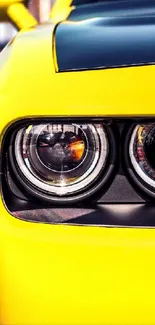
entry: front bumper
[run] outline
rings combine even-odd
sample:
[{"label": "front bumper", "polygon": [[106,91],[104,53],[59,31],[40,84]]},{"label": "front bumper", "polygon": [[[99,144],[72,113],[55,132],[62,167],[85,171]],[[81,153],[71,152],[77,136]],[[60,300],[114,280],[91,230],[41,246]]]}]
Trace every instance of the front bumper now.
[{"label": "front bumper", "polygon": [[88,226],[54,225],[27,222],[19,220],[10,215],[0,200],[0,257],[1,269],[0,286],[1,290],[0,301],[1,306],[0,324],[36,325],[47,324],[83,324],[103,324],[128,324],[132,325],[155,324],[154,303],[155,282],[154,278],[155,270],[155,229],[117,228],[111,228]]}]

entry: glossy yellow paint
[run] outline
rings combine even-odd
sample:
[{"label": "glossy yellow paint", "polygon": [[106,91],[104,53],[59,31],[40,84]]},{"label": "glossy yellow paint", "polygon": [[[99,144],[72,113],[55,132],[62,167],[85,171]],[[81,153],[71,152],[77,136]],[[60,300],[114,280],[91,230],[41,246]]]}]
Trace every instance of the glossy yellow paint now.
[{"label": "glossy yellow paint", "polygon": [[[155,281],[154,277],[155,271],[155,229],[121,229],[117,228],[50,225],[31,223],[16,219],[8,213],[1,198],[0,203],[0,324],[5,325],[80,325],[119,325],[155,325],[154,303]],[[155,74],[155,66],[137,67],[84,72],[56,73],[52,56],[52,33],[55,26],[47,25],[25,32],[20,32],[15,41],[10,44],[1,54],[0,67],[0,92],[1,114],[0,124],[1,142],[8,124],[21,118],[30,117],[56,116],[60,117],[83,116],[146,116],[155,115],[155,98],[154,94]]]},{"label": "glossy yellow paint", "polygon": [[[141,115],[149,116],[155,114],[154,92],[155,74],[155,66],[150,66],[110,69],[105,70],[61,73],[55,73],[55,69],[52,57],[52,34],[53,26],[49,24],[41,28],[34,30],[32,29],[27,32],[21,32],[16,40],[12,45],[12,50],[10,54],[10,58],[2,68],[0,82],[0,101],[5,113],[10,109],[9,114],[4,113],[0,121],[0,127],[1,129],[11,121],[26,116],[73,116],[120,116]],[[46,36],[43,35],[46,29]],[[25,96],[28,92],[29,96]]]},{"label": "glossy yellow paint", "polygon": [[119,229],[92,227],[61,226],[27,223],[16,219],[8,214],[0,201],[1,216],[0,221],[0,253],[1,273],[0,277],[1,291],[1,313],[0,320],[2,325],[7,324],[28,325],[55,324],[59,325],[66,324],[93,324],[107,325],[115,324],[154,325],[155,321],[154,308],[154,300],[155,282],[154,278],[155,266],[154,260],[155,248],[155,229]]}]

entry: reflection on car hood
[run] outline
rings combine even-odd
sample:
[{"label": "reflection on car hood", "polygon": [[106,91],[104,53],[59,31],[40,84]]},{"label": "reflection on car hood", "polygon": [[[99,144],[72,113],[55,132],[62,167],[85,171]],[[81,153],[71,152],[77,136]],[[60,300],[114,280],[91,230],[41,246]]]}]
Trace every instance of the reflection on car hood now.
[{"label": "reflection on car hood", "polygon": [[75,8],[68,18],[68,20],[58,25],[56,32],[56,51],[59,71],[81,70],[85,69],[87,70],[104,68],[128,66],[155,64],[155,1],[142,1],[138,0],[136,1],[128,1],[112,2],[98,3],[91,5],[87,5]]}]

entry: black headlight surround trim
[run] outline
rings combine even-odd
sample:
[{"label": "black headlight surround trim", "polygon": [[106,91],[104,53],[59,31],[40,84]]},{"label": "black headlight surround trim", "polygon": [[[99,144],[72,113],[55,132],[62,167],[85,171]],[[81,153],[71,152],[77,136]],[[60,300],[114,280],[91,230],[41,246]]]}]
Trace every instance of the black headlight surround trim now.
[{"label": "black headlight surround trim", "polygon": [[145,182],[136,172],[136,171],[132,165],[130,158],[129,151],[129,146],[132,134],[136,126],[141,123],[145,123],[154,122],[155,124],[155,120],[153,121],[153,119],[141,119],[143,120],[136,121],[131,124],[126,128],[123,131],[125,135],[124,139],[123,150],[123,154],[122,158],[124,162],[124,168],[128,178],[132,186],[136,188],[136,190],[140,192],[141,196],[147,198],[147,200],[155,199],[155,189]]},{"label": "black headlight surround trim", "polygon": [[[107,190],[103,193],[102,187],[97,194],[92,195],[92,200],[88,200],[75,204],[69,204],[68,207],[63,204],[59,208],[57,204],[47,202],[39,201],[27,193],[23,191],[23,188],[19,185],[10,168],[10,164],[6,164],[8,160],[8,148],[10,141],[10,136],[15,130],[18,131],[23,125],[36,124],[43,122],[41,118],[22,119],[11,123],[3,130],[1,148],[2,164],[1,169],[2,191],[2,196],[4,204],[9,213],[14,217],[22,220],[26,222],[35,222],[53,224],[59,224],[91,226],[118,227],[149,227],[151,228],[155,226],[154,216],[155,208],[154,198],[144,192],[129,174],[127,161],[129,164],[129,168],[131,168],[128,151],[127,142],[126,138],[130,129],[130,135],[135,125],[143,123],[155,123],[155,116],[145,117],[118,117],[94,117],[84,118],[76,117],[49,118],[45,118],[46,121],[51,120],[57,121],[57,123],[70,121],[71,118],[74,123],[83,123],[88,121],[102,123],[112,129],[117,140],[117,168],[115,167],[113,176],[107,184]],[[68,208],[72,210],[74,215],[69,213],[66,221],[64,214],[62,220],[60,220],[59,209],[68,213]],[[82,210],[96,209],[92,215],[88,213],[85,218],[85,211],[83,216]],[[79,214],[79,218],[74,218],[77,209],[82,209]],[[125,183],[120,181],[119,175],[125,179],[130,188]],[[120,193],[122,199],[116,195],[112,193]],[[11,172],[11,182],[8,176],[8,172]],[[17,192],[14,188],[14,185],[18,187]],[[98,208],[102,210],[101,213],[98,213]],[[129,215],[133,208],[132,216]],[[126,195],[130,198],[126,201]],[[121,184],[118,186],[118,181]],[[126,151],[127,156],[124,155]],[[38,208],[40,212],[38,214]],[[70,215],[70,221],[68,218]]]},{"label": "black headlight surround trim", "polygon": [[[110,185],[116,173],[116,169],[118,165],[116,158],[118,150],[117,143],[116,139],[118,135],[115,127],[111,125],[111,121],[109,119],[105,121],[103,119],[83,118],[78,119],[74,118],[71,120],[71,118],[60,118],[62,119],[54,118],[46,118],[41,120],[39,119],[30,119],[25,121],[23,120],[18,123],[11,126],[10,130],[13,131],[8,152],[9,159],[12,170],[15,178],[19,183],[24,192],[27,193],[29,199],[40,200],[44,201],[44,203],[49,204],[69,205],[75,203],[80,203],[85,200],[93,196],[97,195],[101,188],[105,187],[105,192]],[[55,124],[58,123],[67,123],[70,121],[73,123],[92,123],[99,122],[103,124],[107,134],[109,145],[112,149],[109,154],[105,169],[100,176],[100,179],[98,179],[87,189],[81,192],[77,195],[68,196],[62,197],[48,195],[42,192],[40,193],[36,189],[31,187],[28,181],[24,179],[23,175],[20,171],[16,166],[15,161],[13,146],[15,136],[18,130],[23,126],[25,127],[30,124],[34,124],[50,122]]]}]

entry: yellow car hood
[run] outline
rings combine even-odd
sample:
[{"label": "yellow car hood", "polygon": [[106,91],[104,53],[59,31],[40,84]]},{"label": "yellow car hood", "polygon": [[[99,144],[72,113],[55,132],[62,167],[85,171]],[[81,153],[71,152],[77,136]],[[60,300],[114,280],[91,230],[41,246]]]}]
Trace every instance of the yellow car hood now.
[{"label": "yellow car hood", "polygon": [[145,115],[154,115],[154,95],[155,73],[155,65],[145,66],[129,67],[99,70],[58,73],[55,70],[55,61],[56,57],[55,48],[54,26],[49,24],[41,27],[20,33],[16,38],[1,54],[1,60],[0,71],[1,75],[0,82],[0,96],[1,108],[3,111],[0,122],[1,128],[12,121],[19,118],[35,116],[109,116],[127,116],[136,115],[140,116]]}]

